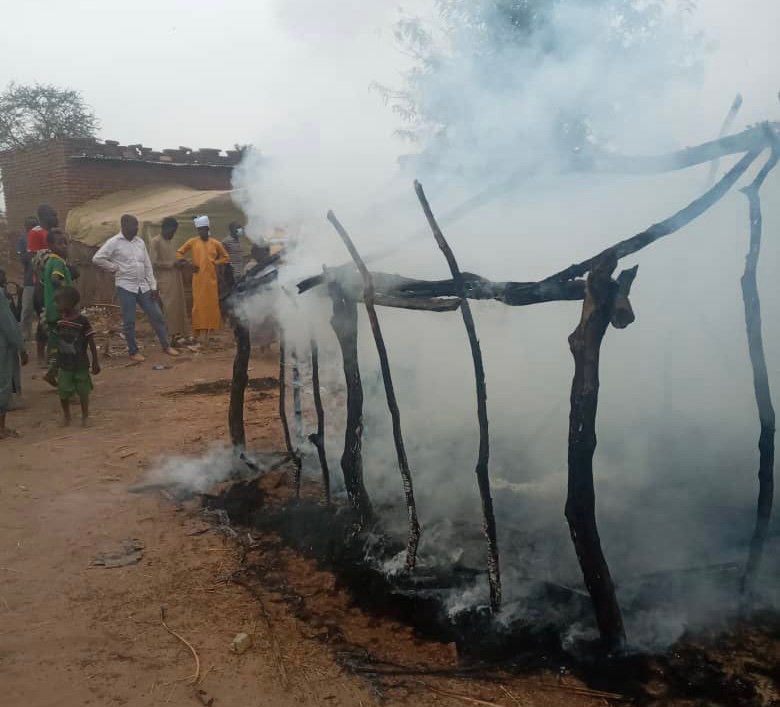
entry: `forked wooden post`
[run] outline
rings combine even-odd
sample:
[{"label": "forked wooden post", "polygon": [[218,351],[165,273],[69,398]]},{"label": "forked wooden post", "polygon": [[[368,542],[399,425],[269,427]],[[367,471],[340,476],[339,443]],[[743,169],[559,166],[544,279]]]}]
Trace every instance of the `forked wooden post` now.
[{"label": "forked wooden post", "polygon": [[360,272],[364,282],[363,298],[378,353],[388,408],[391,416],[394,442],[403,486],[409,521],[409,528],[406,559],[406,569],[411,572],[415,569],[420,533],[413,488],[413,482],[404,445],[401,426],[400,413],[393,384],[388,355],[375,306],[375,293],[373,279],[347,232],[331,210],[326,216],[338,233]]},{"label": "forked wooden post", "polygon": [[568,490],[565,513],[585,584],[592,600],[598,627],[602,640],[609,650],[621,649],[626,639],[621,612],[608,566],[602,550],[595,515],[595,493],[593,475],[593,457],[596,447],[596,417],[598,404],[600,347],[608,325],[616,318],[618,328],[626,327],[633,319],[633,314],[617,316],[616,302],[619,298],[624,301],[623,313],[636,269],[621,275],[617,283],[610,277],[617,266],[617,257],[612,252],[596,262],[588,276],[580,323],[568,339],[575,364],[575,370],[571,388],[568,448]]},{"label": "forked wooden post", "polygon": [[746,601],[750,600],[760,568],[766,538],[773,504],[774,485],[775,429],[775,413],[772,402],[763,343],[760,300],[757,282],[757,272],[762,236],[762,218],[760,189],[767,175],[776,165],[780,155],[775,146],[768,161],[756,177],[753,183],[742,190],[749,200],[750,242],[741,283],[743,297],[748,345],[753,374],[754,388],[760,425],[759,448],[759,490],[755,528],[751,541],[744,575],[741,584],[741,592]]},{"label": "forked wooden post", "polygon": [[330,281],[329,291],[333,305],[333,315],[331,323],[341,348],[347,393],[347,416],[344,447],[341,463],[345,486],[349,498],[358,515],[360,523],[365,526],[373,520],[373,509],[363,481],[362,441],[363,427],[363,392],[358,360],[357,338],[358,334],[357,306],[355,301],[347,297],[336,282]]},{"label": "forked wooden post", "polygon": [[438,224],[427,199],[421,184],[415,180],[415,190],[432,231],[435,239],[449,266],[457,295],[461,301],[460,307],[471,350],[476,380],[477,412],[480,437],[478,456],[475,471],[477,478],[483,513],[483,523],[488,549],[487,561],[491,608],[495,613],[499,610],[501,603],[501,584],[496,525],[490,486],[488,469],[489,455],[489,441],[487,407],[487,397],[484,368],[481,349],[461,272],[455,257]]}]

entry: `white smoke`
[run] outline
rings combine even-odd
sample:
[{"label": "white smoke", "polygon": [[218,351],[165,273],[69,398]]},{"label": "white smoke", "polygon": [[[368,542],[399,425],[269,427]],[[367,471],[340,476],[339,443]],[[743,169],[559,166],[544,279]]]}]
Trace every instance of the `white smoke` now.
[{"label": "white smoke", "polygon": [[[456,221],[441,221],[463,269],[497,280],[532,280],[544,277],[674,213],[706,189],[708,166],[662,175],[633,177],[571,173],[553,130],[553,110],[585,105],[612,149],[651,154],[714,138],[737,89],[746,99],[733,130],[778,115],[776,76],[780,50],[772,35],[779,19],[777,2],[748,0],[737,15],[718,3],[703,1],[681,32],[660,32],[655,45],[629,50],[588,43],[605,18],[571,2],[558,20],[560,51],[541,60],[533,46],[506,57],[506,73],[489,86],[467,60],[449,68],[448,82],[424,87],[431,97],[457,95],[474,110],[469,133],[437,162],[415,161],[402,172],[395,158],[412,147],[390,141],[388,120],[372,110],[318,123],[318,104],[338,100],[339,94],[366,91],[371,80],[389,84],[409,68],[409,56],[396,59],[396,72],[388,71],[392,17],[377,3],[365,3],[346,37],[337,23],[323,23],[321,39],[310,46],[302,86],[315,85],[308,112],[292,113],[286,129],[257,139],[259,149],[236,172],[251,233],[269,236],[275,227],[284,228],[297,244],[281,273],[279,285],[294,294],[296,281],[349,259],[324,214],[332,207],[364,256],[389,247],[395,251],[370,266],[414,277],[449,277],[414,196],[410,179],[420,175],[439,217],[521,168],[527,171],[520,183]],[[620,265],[641,264],[631,297],[638,320],[625,331],[609,330],[603,345],[595,477],[604,550],[618,583],[650,571],[743,559],[752,524],[758,432],[739,285],[748,239],[747,201],[735,190],[695,223]],[[581,579],[564,520],[567,421],[572,365],[566,339],[579,319],[580,305],[570,302],[511,308],[491,301],[472,304],[486,365],[491,438],[491,462],[501,555],[506,574],[579,585]],[[382,309],[380,317],[392,367],[423,532],[423,546],[454,548],[464,564],[485,565],[474,469],[478,439],[471,358],[459,314],[434,314]],[[361,308],[360,351],[365,398],[364,463],[367,489],[390,525],[403,534],[405,509],[376,354]],[[329,323],[329,302],[317,291],[278,299],[277,312],[295,347],[306,352],[311,331],[320,342],[332,477],[337,480],[344,412],[339,354]],[[780,349],[780,287],[770,275],[780,263],[780,243],[765,237],[760,275],[767,359]],[[706,32],[697,62],[677,77],[658,69],[656,57],[681,53],[680,40]],[[776,174],[764,186],[765,233],[775,231],[779,219]],[[642,628],[647,644],[667,640],[687,621],[685,612],[667,615],[651,635]],[[315,4],[290,3],[289,32],[300,31],[295,19]],[[780,391],[780,370],[769,365],[773,391]],[[523,593],[507,579],[507,602]],[[501,89],[518,86],[513,72],[523,70],[522,92]],[[412,6],[412,14],[435,17],[429,9]],[[301,31],[302,43],[312,30],[308,24]]]}]

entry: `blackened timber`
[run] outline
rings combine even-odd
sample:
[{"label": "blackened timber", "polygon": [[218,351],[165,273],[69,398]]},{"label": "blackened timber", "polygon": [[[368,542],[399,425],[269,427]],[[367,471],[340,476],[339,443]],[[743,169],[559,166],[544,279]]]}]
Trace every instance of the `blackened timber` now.
[{"label": "blackened timber", "polygon": [[579,277],[590,271],[596,263],[607,257],[614,256],[619,259],[635,253],[663,237],[679,230],[700,216],[721,199],[745,172],[760,154],[759,150],[747,153],[717,184],[672,216],[651,226],[646,230],[628,239],[624,240],[581,262],[571,265],[545,279],[552,281],[565,281]]},{"label": "blackened timber", "polygon": [[482,507],[484,529],[487,541],[488,553],[487,561],[491,608],[495,613],[501,606],[501,585],[498,547],[495,517],[491,493],[488,469],[489,455],[489,440],[487,406],[487,397],[483,359],[479,342],[462,275],[456,259],[439,226],[429,204],[421,184],[415,180],[415,190],[436,241],[448,264],[452,275],[452,280],[457,289],[457,294],[461,299],[461,312],[470,345],[474,367],[476,383],[477,411],[479,430],[479,450],[475,471],[477,478]]},{"label": "blackened timber", "polygon": [[596,171],[626,174],[653,174],[680,170],[731,155],[750,152],[759,152],[771,146],[773,138],[772,133],[777,137],[780,124],[775,122],[754,125],[739,133],[718,138],[699,145],[657,156],[617,155],[600,154],[594,157],[592,167]]},{"label": "blackened timber", "polygon": [[317,424],[316,432],[309,435],[309,439],[317,450],[322,474],[326,503],[330,504],[331,500],[329,468],[325,448],[325,421],[324,408],[322,402],[319,374],[319,353],[316,339],[312,336],[310,343],[313,393]]},{"label": "blackened timber", "polygon": [[[770,146],[773,140],[780,135],[780,122],[766,122],[751,127],[737,134],[726,136],[695,146],[658,156],[622,155],[599,152],[583,153],[573,164],[576,171],[585,172],[593,171],[620,174],[654,174],[680,170],[731,155],[752,152],[757,153]],[[507,181],[493,186],[468,200],[449,214],[449,221],[455,221],[498,196],[509,192],[525,182],[515,174]],[[398,241],[395,248],[371,254],[365,257],[366,262],[373,262],[401,248],[406,240]],[[301,292],[324,283],[323,275],[314,275],[298,284],[304,287]],[[337,272],[346,267],[342,265],[332,269]]]},{"label": "blackened timber", "polygon": [[338,233],[355,263],[364,281],[363,299],[378,353],[388,408],[391,417],[393,435],[399,469],[401,475],[408,515],[409,525],[406,560],[406,569],[411,572],[415,569],[420,533],[413,488],[413,481],[403,440],[400,412],[393,384],[388,355],[375,306],[375,294],[373,280],[348,233],[331,210],[326,216]]},{"label": "blackened timber", "polygon": [[761,307],[757,281],[757,269],[760,253],[762,234],[762,217],[760,189],[767,175],[776,166],[779,155],[775,147],[769,160],[751,185],[742,190],[749,200],[750,243],[741,284],[744,306],[748,345],[753,374],[754,389],[760,426],[759,446],[759,490],[755,528],[751,540],[748,558],[741,586],[741,593],[749,599],[759,572],[773,504],[774,483],[775,431],[775,412],[772,402],[762,335]]},{"label": "blackened timber", "polygon": [[251,343],[249,331],[239,320],[234,321],[234,335],[236,346],[230,392],[229,410],[228,419],[231,442],[234,447],[245,448],[246,442],[244,420],[244,407],[245,393],[248,381],[248,367],[251,350]]},{"label": "blackened timber", "polygon": [[363,525],[369,524],[373,517],[373,509],[363,481],[362,443],[363,423],[363,392],[358,360],[357,336],[358,332],[357,306],[355,301],[347,296],[336,282],[329,282],[329,291],[333,306],[332,325],[341,349],[347,394],[347,417],[345,431],[344,450],[341,459],[341,467],[348,496]]},{"label": "blackened timber", "polygon": [[602,550],[595,515],[595,493],[593,475],[593,457],[597,444],[596,429],[599,383],[599,362],[601,343],[612,316],[618,285],[610,276],[618,264],[615,254],[611,253],[597,263],[589,274],[580,322],[569,338],[570,349],[574,358],[575,370],[571,388],[568,451],[568,491],[565,509],[565,514],[586,587],[591,598],[601,639],[609,650],[620,649],[625,643],[625,633],[620,609],[607,563]]},{"label": "blackened timber", "polygon": [[294,464],[294,481],[297,498],[299,496],[300,490],[302,460],[292,443],[286,409],[286,343],[284,331],[280,327],[279,336],[279,355],[280,359],[279,370],[279,414],[283,430],[287,451]]},{"label": "blackened timber", "polygon": [[[570,280],[559,282],[548,280],[537,282],[494,282],[475,274],[463,272],[462,277],[466,295],[469,299],[480,300],[494,299],[510,306],[521,306],[554,301],[574,301],[584,299],[585,280]],[[432,281],[419,280],[382,272],[370,272],[375,286],[376,305],[433,311],[450,311],[459,307],[459,301],[451,298],[457,298],[458,289],[452,279]],[[329,269],[330,278],[337,278],[342,287],[349,296],[355,299],[361,299],[363,286],[355,268],[340,267]],[[325,282],[310,278],[298,284],[299,293],[303,293]]]}]

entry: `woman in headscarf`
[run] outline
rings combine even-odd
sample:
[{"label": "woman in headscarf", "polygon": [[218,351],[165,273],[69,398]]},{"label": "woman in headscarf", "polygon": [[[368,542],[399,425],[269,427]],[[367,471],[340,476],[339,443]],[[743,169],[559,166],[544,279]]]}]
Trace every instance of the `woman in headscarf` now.
[{"label": "woman in headscarf", "polygon": [[6,427],[6,415],[12,405],[14,393],[20,392],[20,358],[24,350],[24,344],[21,327],[15,317],[4,285],[5,273],[0,269],[0,280],[3,284],[0,288],[0,440],[12,436],[17,436],[16,432]]},{"label": "woman in headscarf", "polygon": [[210,237],[210,224],[208,216],[198,216],[194,221],[198,236],[187,240],[177,251],[177,258],[182,259],[190,252],[194,271],[192,290],[193,295],[192,326],[195,335],[202,337],[204,344],[208,345],[209,332],[221,329],[222,325],[218,294],[217,266],[229,263],[229,256],[220,242]]}]

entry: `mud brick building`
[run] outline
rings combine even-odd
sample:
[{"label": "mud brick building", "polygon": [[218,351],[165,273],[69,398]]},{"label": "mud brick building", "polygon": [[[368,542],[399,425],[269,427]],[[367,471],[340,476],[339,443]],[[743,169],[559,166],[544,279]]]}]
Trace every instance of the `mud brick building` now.
[{"label": "mud brick building", "polygon": [[56,208],[63,224],[69,210],[97,197],[124,189],[155,184],[176,184],[200,190],[226,190],[231,188],[232,169],[240,161],[241,153],[237,151],[222,152],[216,149],[193,150],[185,147],[155,151],[139,144],[124,146],[117,142],[76,139],[56,139],[37,145],[0,153],[0,171],[5,199],[8,228],[21,230],[25,216],[34,215],[39,203],[48,203]]}]

